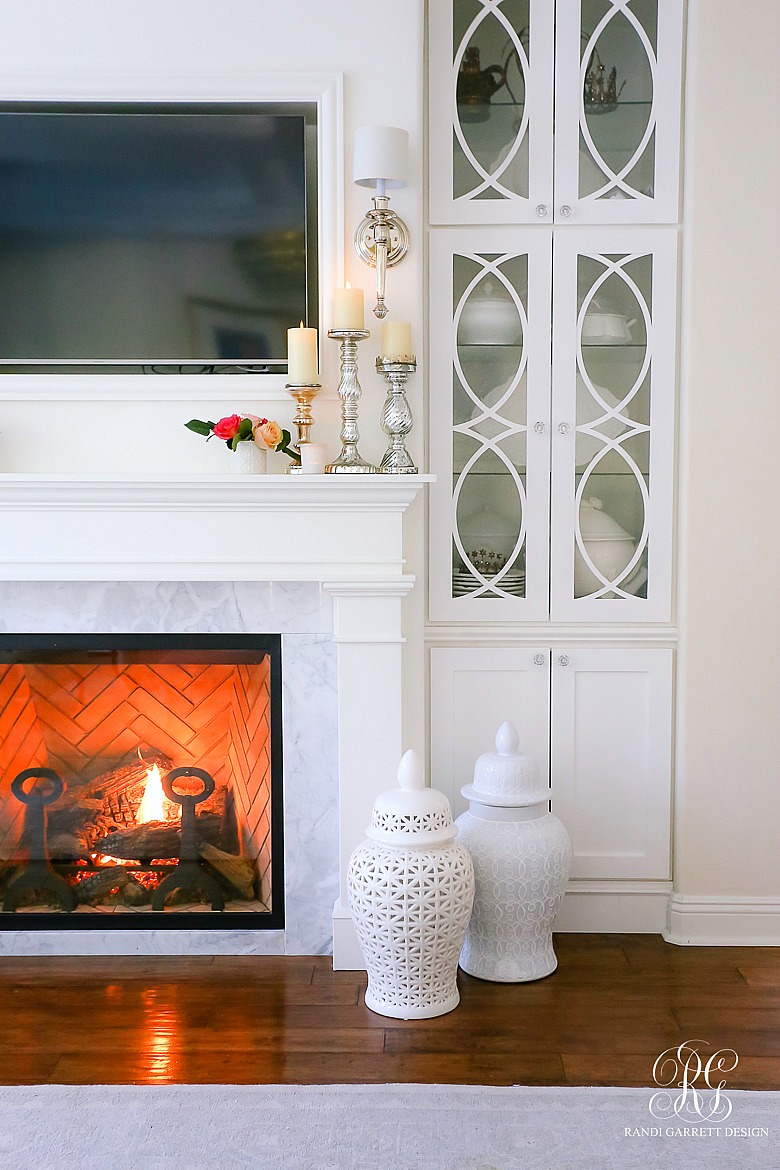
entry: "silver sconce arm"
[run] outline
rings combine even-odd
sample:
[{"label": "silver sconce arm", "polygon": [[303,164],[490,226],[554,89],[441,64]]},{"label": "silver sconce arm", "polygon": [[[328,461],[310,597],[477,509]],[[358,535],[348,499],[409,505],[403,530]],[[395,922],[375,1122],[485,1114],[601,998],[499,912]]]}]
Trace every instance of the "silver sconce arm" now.
[{"label": "silver sconce arm", "polygon": [[373,310],[376,317],[382,320],[388,312],[385,302],[386,270],[401,261],[408,251],[410,244],[409,231],[402,219],[389,209],[389,200],[387,196],[376,196],[372,198],[373,206],[358,226],[355,235],[355,246],[358,256],[368,265],[376,268],[376,285],[377,303]]}]

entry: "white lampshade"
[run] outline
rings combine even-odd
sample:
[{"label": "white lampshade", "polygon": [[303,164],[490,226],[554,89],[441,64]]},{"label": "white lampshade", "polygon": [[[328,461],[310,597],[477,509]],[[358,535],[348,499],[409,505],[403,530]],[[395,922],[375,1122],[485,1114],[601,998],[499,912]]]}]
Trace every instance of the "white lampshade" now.
[{"label": "white lampshade", "polygon": [[366,187],[377,187],[380,180],[384,180],[385,186],[389,188],[400,188],[406,186],[406,176],[408,164],[408,132],[402,129],[393,127],[363,127],[357,129],[355,133],[354,168],[353,177],[355,184]]}]

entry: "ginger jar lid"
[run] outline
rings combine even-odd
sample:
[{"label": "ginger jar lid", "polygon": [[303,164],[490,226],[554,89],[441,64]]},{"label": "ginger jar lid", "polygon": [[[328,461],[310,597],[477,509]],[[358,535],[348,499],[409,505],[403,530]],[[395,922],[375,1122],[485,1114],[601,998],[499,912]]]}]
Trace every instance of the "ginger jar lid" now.
[{"label": "ginger jar lid", "polygon": [[634,543],[632,536],[615,520],[604,511],[601,499],[594,497],[581,500],[579,512],[580,531],[584,541],[624,541]]},{"label": "ginger jar lid", "polygon": [[473,783],[463,787],[460,792],[468,800],[495,807],[521,807],[549,802],[552,790],[541,783],[536,763],[530,757],[519,752],[519,737],[514,725],[505,721],[496,734],[496,751],[479,756],[475,766]]},{"label": "ginger jar lid", "polygon": [[378,796],[373,807],[371,824],[366,831],[368,839],[381,843],[400,846],[421,846],[441,844],[453,840],[457,834],[449,802],[444,794],[426,786],[423,765],[416,753],[410,749],[402,758],[398,771],[398,787],[387,791]]}]

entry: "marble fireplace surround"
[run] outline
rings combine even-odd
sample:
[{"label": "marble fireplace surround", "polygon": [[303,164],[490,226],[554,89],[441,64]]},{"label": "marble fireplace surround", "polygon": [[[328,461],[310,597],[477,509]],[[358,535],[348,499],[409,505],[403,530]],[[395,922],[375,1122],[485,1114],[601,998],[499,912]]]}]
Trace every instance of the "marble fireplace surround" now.
[{"label": "marble fireplace surround", "polygon": [[[403,570],[403,514],[430,477],[237,476],[4,476],[0,477],[0,629],[6,632],[257,632],[282,633],[283,678],[286,925],[284,931],[178,929],[30,931],[0,930],[0,954],[314,954],[332,952],[337,970],[363,967],[346,902],[344,879],[348,855],[363,836],[374,799],[395,772],[402,750],[402,601],[415,582]],[[370,682],[382,679],[381,697]]]}]

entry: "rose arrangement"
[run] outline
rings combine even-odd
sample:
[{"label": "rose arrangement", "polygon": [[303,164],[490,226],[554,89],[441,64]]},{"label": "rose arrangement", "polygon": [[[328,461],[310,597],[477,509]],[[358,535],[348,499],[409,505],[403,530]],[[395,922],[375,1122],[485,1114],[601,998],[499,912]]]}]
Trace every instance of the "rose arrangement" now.
[{"label": "rose arrangement", "polygon": [[231,451],[235,451],[239,442],[253,442],[262,449],[268,449],[284,453],[296,462],[300,462],[300,455],[290,444],[291,436],[289,431],[281,427],[278,422],[257,416],[233,414],[222,418],[216,422],[193,419],[185,424],[188,429],[209,439],[216,437],[226,442]]}]

